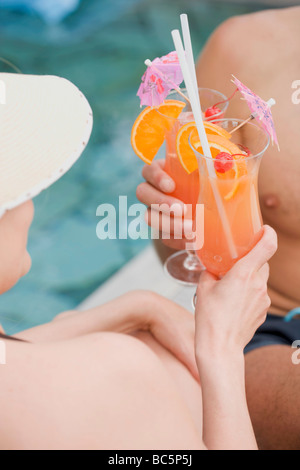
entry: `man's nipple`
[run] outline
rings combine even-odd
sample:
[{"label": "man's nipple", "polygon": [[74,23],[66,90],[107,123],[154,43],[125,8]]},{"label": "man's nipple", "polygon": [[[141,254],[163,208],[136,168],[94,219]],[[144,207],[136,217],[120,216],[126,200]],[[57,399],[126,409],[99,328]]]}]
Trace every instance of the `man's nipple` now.
[{"label": "man's nipple", "polygon": [[265,206],[266,207],[270,209],[275,209],[279,207],[280,206],[280,202],[279,197],[273,194],[268,194],[270,195],[265,195],[262,197],[262,201]]}]

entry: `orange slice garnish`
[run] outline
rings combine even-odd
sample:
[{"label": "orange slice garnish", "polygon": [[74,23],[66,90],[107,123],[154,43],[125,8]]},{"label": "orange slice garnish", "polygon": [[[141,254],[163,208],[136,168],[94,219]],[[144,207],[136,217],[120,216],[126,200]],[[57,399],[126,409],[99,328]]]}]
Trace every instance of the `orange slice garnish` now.
[{"label": "orange slice garnish", "polygon": [[204,121],[204,126],[207,134],[218,135],[222,136],[230,140],[232,136],[230,133],[223,128],[213,123],[206,121]]},{"label": "orange slice garnish", "polygon": [[[227,193],[224,197],[225,200],[228,201],[232,199],[237,193],[239,188],[240,182],[240,178],[243,176],[247,175],[247,165],[245,159],[247,157],[246,153],[244,158],[242,155],[233,155],[234,159],[234,169],[235,173],[234,180],[234,184],[232,190]],[[219,177],[219,173],[217,173],[218,175]]]},{"label": "orange slice garnish", "polygon": [[[189,138],[192,145],[199,141],[199,137],[194,120],[182,126],[177,134],[176,141],[176,148],[179,159],[182,165],[186,172],[190,174],[198,168],[197,162],[193,151],[190,146],[189,142]],[[206,134],[211,135],[220,136],[228,140],[231,138],[231,134],[226,131],[226,130],[219,126],[205,121],[204,125],[206,132]]]},{"label": "orange slice garnish", "polygon": [[[185,125],[178,131],[176,142],[176,148],[179,160],[186,172],[190,174],[198,168],[197,159],[189,143],[189,135],[191,144],[197,149],[197,142],[200,146],[198,134],[195,130],[194,122],[193,124],[192,122]],[[221,152],[226,152],[231,154],[236,153],[241,153],[239,147],[223,136],[216,134],[207,133],[208,142],[209,142],[213,158],[214,158]],[[205,127],[206,123],[204,123]]]},{"label": "orange slice garnish", "polygon": [[[216,172],[217,176],[220,181],[225,181],[227,180],[232,187],[229,192],[226,192],[223,196],[226,201],[231,200],[236,194],[239,188],[240,180],[241,176],[247,175],[247,166],[246,161],[247,155],[243,156],[240,148],[235,144],[220,136],[212,136],[208,135],[208,140],[212,155],[213,158],[216,158],[221,152],[225,152],[230,154],[233,156],[234,162],[233,168],[225,173]],[[196,150],[201,154],[203,154],[203,150],[199,141],[193,144]]]},{"label": "orange slice garnish", "polygon": [[186,105],[186,103],[175,100],[166,100],[159,106],[154,108],[150,107],[145,108],[140,114],[134,123],[131,134],[131,144],[136,155],[146,163],[150,165],[165,139],[165,134],[172,126],[173,122],[171,118],[177,119],[183,109]]},{"label": "orange slice garnish", "polygon": [[185,171],[189,174],[195,171],[198,167],[197,160],[193,151],[190,146],[189,139],[191,135],[190,143],[194,146],[199,140],[198,133],[193,131],[196,131],[195,122],[191,122],[182,126],[177,134],[176,141],[176,149],[178,157]]},{"label": "orange slice garnish", "polygon": [[[240,149],[237,145],[225,138],[221,136],[208,134],[207,137],[210,146],[212,157],[215,158],[217,157],[219,153],[224,152],[231,154],[231,155],[236,154],[241,154],[241,150]],[[199,153],[204,153],[203,152],[200,141],[193,144]]]},{"label": "orange slice garnish", "polygon": [[[232,189],[223,195],[224,199],[228,201],[234,197],[238,190],[240,178],[247,173],[247,167],[245,159],[246,153],[241,150],[237,145],[230,141],[232,135],[221,127],[215,124],[206,121],[204,124],[211,152],[213,158],[215,158],[222,152],[226,152],[233,156],[234,162],[233,168],[225,173],[216,172],[219,181],[226,180],[232,185]],[[194,122],[191,122],[181,127],[177,135],[176,142],[176,148],[179,160],[186,172],[190,174],[198,169],[197,159],[190,145],[191,143],[199,153],[203,155],[203,150],[199,141],[198,133]],[[245,157],[242,156],[243,152]]]}]

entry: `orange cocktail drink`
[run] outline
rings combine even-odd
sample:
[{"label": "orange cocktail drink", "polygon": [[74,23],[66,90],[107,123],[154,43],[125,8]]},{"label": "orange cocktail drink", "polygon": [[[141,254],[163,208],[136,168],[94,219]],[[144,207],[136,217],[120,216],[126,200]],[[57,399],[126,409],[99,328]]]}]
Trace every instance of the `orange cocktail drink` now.
[{"label": "orange cocktail drink", "polygon": [[[226,153],[213,154],[213,171],[209,170],[212,166],[212,158],[201,155],[202,148],[198,146],[198,151],[192,146],[197,157],[200,175],[200,192],[198,203],[204,205],[204,245],[196,252],[199,258],[208,271],[218,276],[223,276],[235,263],[239,259],[247,254],[259,240],[262,235],[262,229],[263,225],[258,196],[258,176],[261,159],[269,144],[269,137],[258,124],[248,123],[241,129],[233,133],[230,142],[239,149],[236,153],[226,157]],[[213,188],[217,188],[221,198],[222,206],[229,224],[237,256],[233,257],[229,249],[228,242],[221,220]],[[242,122],[236,119],[218,121],[218,125],[230,132]],[[195,229],[203,231],[202,226]]]},{"label": "orange cocktail drink", "polygon": [[[188,102],[178,118],[170,120],[170,124],[166,133],[166,153],[165,170],[175,182],[176,188],[171,195],[187,204],[196,205],[199,192],[199,174],[197,170],[188,175],[184,170],[178,158],[178,154],[176,146],[176,139],[178,132],[183,125],[194,120],[193,114]],[[218,103],[219,114],[214,114],[213,119],[223,118],[228,106],[227,98],[221,93],[212,89],[200,88],[199,93],[203,112]],[[184,101],[183,97],[175,91],[169,94],[167,99],[171,99],[180,101]],[[204,119],[210,120],[212,119],[204,115]]]},{"label": "orange cocktail drink", "polygon": [[199,193],[199,172],[196,170],[190,174],[185,172],[178,158],[176,146],[176,137],[181,127],[185,124],[192,121],[193,117],[192,113],[182,112],[180,117],[175,120],[171,130],[166,133],[166,151],[165,170],[174,181],[176,188],[172,195],[174,197],[182,201],[186,204],[196,205]]}]

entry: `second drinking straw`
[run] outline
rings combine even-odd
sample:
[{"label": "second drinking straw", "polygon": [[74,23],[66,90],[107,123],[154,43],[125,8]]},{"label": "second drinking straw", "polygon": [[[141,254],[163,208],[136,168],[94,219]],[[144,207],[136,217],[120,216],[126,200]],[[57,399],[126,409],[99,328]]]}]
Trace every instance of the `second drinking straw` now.
[{"label": "second drinking straw", "polygon": [[187,91],[189,96],[194,117],[199,136],[205,157],[211,157],[206,160],[212,188],[220,217],[230,253],[232,259],[236,259],[238,256],[236,248],[233,239],[229,223],[215,179],[215,173],[213,161],[204,126],[202,117],[202,113],[198,93],[198,86],[194,87],[194,82],[197,82],[196,77],[193,81],[192,75],[189,70],[184,49],[180,35],[179,30],[173,30],[172,35],[174,43],[181,67]]},{"label": "second drinking straw", "polygon": [[[187,64],[193,81],[194,89],[198,91],[198,85],[197,81],[195,65],[191,39],[189,26],[188,17],[186,14],[181,14],[180,16],[184,47]],[[199,93],[197,95],[199,98]]]}]

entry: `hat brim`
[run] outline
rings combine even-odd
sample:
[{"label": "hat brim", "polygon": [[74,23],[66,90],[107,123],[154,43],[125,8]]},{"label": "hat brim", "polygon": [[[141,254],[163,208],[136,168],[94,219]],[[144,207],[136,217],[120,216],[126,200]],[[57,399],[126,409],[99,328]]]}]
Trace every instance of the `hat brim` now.
[{"label": "hat brim", "polygon": [[21,204],[34,197],[47,188],[67,172],[81,155],[89,140],[93,125],[93,113],[87,100],[77,87],[67,80],[56,76],[41,76],[10,74],[0,74],[0,214]]}]

